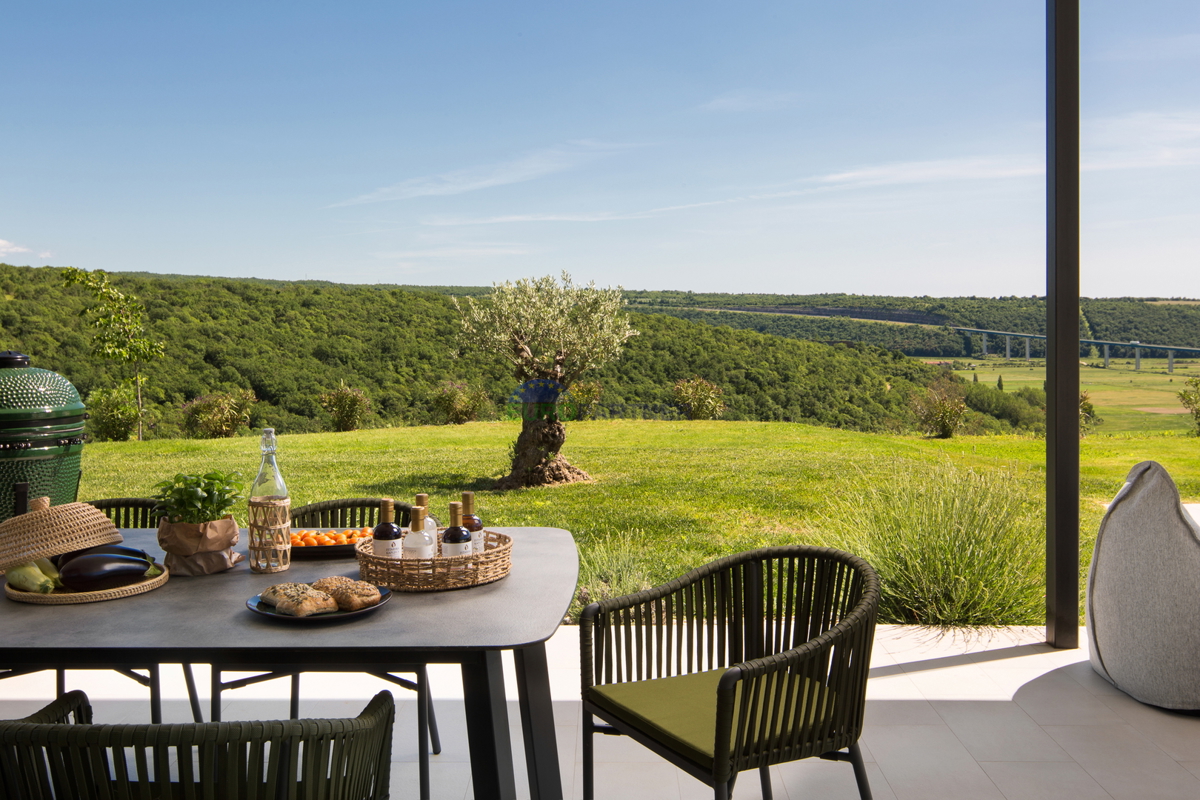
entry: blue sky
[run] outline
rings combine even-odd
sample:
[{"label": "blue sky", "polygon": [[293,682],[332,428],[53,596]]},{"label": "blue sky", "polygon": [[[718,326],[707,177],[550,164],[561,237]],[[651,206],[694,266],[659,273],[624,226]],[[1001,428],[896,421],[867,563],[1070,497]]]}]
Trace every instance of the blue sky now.
[{"label": "blue sky", "polygon": [[[540,2],[136,4],[44,1],[9,5],[0,22],[0,259],[7,263],[341,282],[480,285],[567,270],[578,280],[637,289],[990,296],[1044,294],[1044,3],[1039,0],[847,0],[843,2]],[[1192,0],[1082,0],[1083,294],[1200,297],[1200,4]]]}]

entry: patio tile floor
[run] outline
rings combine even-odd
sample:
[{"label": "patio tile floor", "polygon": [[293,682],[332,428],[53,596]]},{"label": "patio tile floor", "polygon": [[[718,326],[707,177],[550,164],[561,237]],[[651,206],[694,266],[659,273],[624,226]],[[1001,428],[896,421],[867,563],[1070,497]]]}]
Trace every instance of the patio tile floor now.
[{"label": "patio tile floor", "polygon": [[[1175,713],[1139,704],[1098,677],[1089,667],[1086,650],[1058,651],[1044,644],[1042,628],[1008,628],[985,632],[942,634],[916,628],[880,625],[876,638],[863,748],[874,796],[880,800],[1035,800],[1039,798],[1159,800],[1200,799],[1200,716]],[[627,739],[597,736],[597,797],[625,800],[700,800],[712,791]],[[565,797],[581,798],[577,628],[564,627],[547,645]],[[445,751],[431,759],[433,797],[457,800],[472,797],[458,669],[436,665],[429,670]],[[858,798],[850,765],[813,760],[772,768],[773,792],[781,800]],[[351,716],[380,688],[396,688],[368,676],[311,673],[302,677],[302,713],[306,716]],[[100,722],[143,721],[148,717],[145,689],[111,672],[69,672],[67,685],[88,690]],[[393,797],[415,797],[417,771],[414,694],[397,689],[398,713],[393,756]],[[272,718],[287,714],[287,681],[277,681],[227,693],[222,713],[226,719]],[[53,695],[53,675],[46,673],[0,681],[0,719],[17,717],[43,706]],[[164,667],[164,716],[169,722],[190,720],[181,671]],[[508,693],[519,793],[527,797],[511,663],[508,659]],[[735,796],[740,800],[761,798],[758,776],[749,772],[741,777]],[[196,677],[203,693],[207,684],[207,669],[199,665]]]}]

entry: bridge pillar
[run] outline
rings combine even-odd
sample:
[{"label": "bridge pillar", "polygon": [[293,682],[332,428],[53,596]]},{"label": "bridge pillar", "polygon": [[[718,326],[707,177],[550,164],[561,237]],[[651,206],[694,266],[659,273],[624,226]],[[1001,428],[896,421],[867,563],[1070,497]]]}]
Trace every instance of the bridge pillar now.
[{"label": "bridge pillar", "polygon": [[982,349],[982,357],[985,358],[987,357],[987,333],[981,333]]},{"label": "bridge pillar", "polygon": [[1141,367],[1141,348],[1135,347],[1135,371],[1140,371]]},{"label": "bridge pillar", "polygon": [[1006,360],[1011,360],[1011,336],[1005,334],[1005,356]]},{"label": "bridge pillar", "polygon": [[1168,372],[1173,374],[1174,368],[1174,350],[1168,350]]},{"label": "bridge pillar", "polygon": [[1106,369],[1109,367],[1110,357],[1110,347],[1107,343],[1104,346],[1104,366]]}]

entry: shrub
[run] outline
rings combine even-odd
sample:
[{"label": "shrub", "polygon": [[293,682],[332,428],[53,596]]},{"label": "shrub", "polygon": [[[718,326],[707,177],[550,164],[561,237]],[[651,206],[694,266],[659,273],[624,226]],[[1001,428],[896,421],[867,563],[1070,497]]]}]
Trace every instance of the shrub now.
[{"label": "shrub", "polygon": [[1041,483],[1032,475],[1006,471],[983,473],[947,462],[933,467],[916,468],[898,463],[881,475],[861,474],[860,489],[834,498],[824,520],[838,546],[863,557],[880,573],[883,590],[879,618],[881,622],[938,626],[993,626],[1035,624],[1044,618],[1044,517],[1040,508]]},{"label": "shrub", "polygon": [[937,438],[951,438],[962,422],[966,409],[962,389],[947,376],[943,376],[927,389],[925,394],[913,398],[913,410],[920,429]]},{"label": "shrub", "polygon": [[184,421],[184,429],[188,436],[194,438],[229,438],[235,436],[239,427],[248,425],[250,417],[250,408],[257,401],[252,391],[243,389],[231,393],[221,392],[201,396],[184,405],[183,409]]},{"label": "shrub", "polygon": [[720,418],[727,409],[721,398],[723,391],[720,387],[699,377],[688,379],[681,379],[675,383],[673,389],[674,399],[690,420],[710,420]]},{"label": "shrub", "polygon": [[125,385],[117,388],[93,390],[88,396],[87,405],[89,431],[96,441],[127,441],[137,428],[138,416],[136,396],[132,387]]},{"label": "shrub", "polygon": [[342,432],[355,430],[359,428],[363,419],[371,409],[371,402],[360,389],[348,387],[343,380],[338,388],[320,395],[319,400],[320,406],[332,415],[335,431]]},{"label": "shrub", "polygon": [[603,386],[597,381],[580,381],[572,385],[567,393],[563,398],[563,403],[567,404],[569,411],[562,418],[573,420],[582,420],[590,418],[594,413],[603,392]]},{"label": "shrub", "polygon": [[445,380],[432,393],[432,403],[448,424],[462,424],[479,419],[485,411],[492,408],[492,399],[484,389],[461,382]]},{"label": "shrub", "polygon": [[1191,377],[1185,383],[1185,388],[1177,392],[1177,397],[1184,406],[1190,412],[1197,427],[1197,434],[1200,435],[1200,378],[1196,377]]}]

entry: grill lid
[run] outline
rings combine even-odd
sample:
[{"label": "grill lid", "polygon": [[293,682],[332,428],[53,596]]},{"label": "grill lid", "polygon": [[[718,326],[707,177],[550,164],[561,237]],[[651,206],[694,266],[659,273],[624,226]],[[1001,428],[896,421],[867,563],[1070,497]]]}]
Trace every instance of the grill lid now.
[{"label": "grill lid", "polygon": [[83,417],[85,407],[77,390],[66,378],[54,372],[29,366],[29,356],[12,351],[0,352],[0,425],[31,420],[52,420],[70,417]]}]

